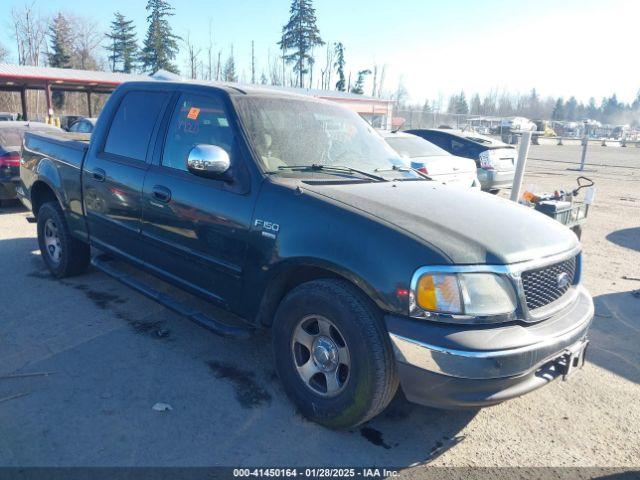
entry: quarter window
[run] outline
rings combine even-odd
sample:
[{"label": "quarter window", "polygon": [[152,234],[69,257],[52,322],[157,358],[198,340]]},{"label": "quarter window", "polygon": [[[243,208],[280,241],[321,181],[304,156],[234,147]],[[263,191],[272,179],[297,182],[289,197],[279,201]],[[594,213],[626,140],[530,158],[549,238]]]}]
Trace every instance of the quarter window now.
[{"label": "quarter window", "polygon": [[133,91],[126,94],[122,100],[114,117],[105,143],[104,152],[144,162],[153,130],[161,111],[167,95],[161,92],[153,92]]},{"label": "quarter window", "polygon": [[221,100],[213,97],[207,97],[188,94],[184,94],[180,99],[172,116],[167,135],[162,161],[162,165],[166,167],[181,170],[187,170],[187,157],[192,148],[199,144],[215,145],[224,149],[229,155],[233,165],[236,139],[225,107]]}]

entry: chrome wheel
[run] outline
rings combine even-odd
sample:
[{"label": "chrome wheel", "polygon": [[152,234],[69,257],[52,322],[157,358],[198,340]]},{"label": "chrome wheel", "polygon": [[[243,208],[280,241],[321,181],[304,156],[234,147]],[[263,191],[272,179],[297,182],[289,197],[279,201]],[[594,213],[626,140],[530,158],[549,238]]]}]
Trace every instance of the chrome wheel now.
[{"label": "chrome wheel", "polygon": [[323,316],[315,315],[305,316],[297,325],[292,336],[291,348],[294,364],[299,375],[307,387],[317,394],[326,397],[332,397],[340,393],[344,388],[349,380],[351,365],[349,350],[343,336],[333,322]]},{"label": "chrome wheel", "polygon": [[58,229],[54,221],[51,218],[46,220],[44,228],[44,242],[46,251],[51,261],[56,264],[60,262],[62,251]]}]

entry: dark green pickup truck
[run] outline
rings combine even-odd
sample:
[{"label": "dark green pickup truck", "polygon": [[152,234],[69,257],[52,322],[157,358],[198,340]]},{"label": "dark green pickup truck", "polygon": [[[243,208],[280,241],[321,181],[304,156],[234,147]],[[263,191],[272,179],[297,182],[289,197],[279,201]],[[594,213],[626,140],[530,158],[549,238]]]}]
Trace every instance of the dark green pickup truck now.
[{"label": "dark green pickup truck", "polygon": [[[255,333],[267,337],[266,327],[271,330],[277,369],[286,392],[306,417],[336,429],[364,422],[385,409],[400,385],[409,401],[448,408],[489,406],[538,388],[561,376],[567,376],[582,365],[593,308],[591,297],[580,284],[582,261],[579,242],[573,233],[548,217],[489,194],[452,189],[410,169],[360,117],[338,105],[276,91],[184,82],[127,82],[111,96],[89,141],[62,135],[26,135],[18,194],[36,217],[42,258],[57,278],[81,273],[93,258],[94,264],[135,288],[179,310],[171,300],[110,267],[104,257],[123,260],[193,294],[199,295],[245,320]],[[223,335],[236,335],[242,329],[187,311],[189,317]]]}]

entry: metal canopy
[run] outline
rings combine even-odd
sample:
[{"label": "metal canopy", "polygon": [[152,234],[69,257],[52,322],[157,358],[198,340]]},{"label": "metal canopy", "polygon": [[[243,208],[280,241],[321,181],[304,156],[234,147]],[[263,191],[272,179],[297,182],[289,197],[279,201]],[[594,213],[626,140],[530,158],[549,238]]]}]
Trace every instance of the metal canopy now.
[{"label": "metal canopy", "polygon": [[89,108],[88,115],[92,116],[91,108],[91,93],[109,94],[120,84],[127,81],[142,80],[149,80],[148,76],[108,72],[58,68],[0,64],[0,91],[20,92],[23,116],[26,121],[29,116],[27,111],[26,90],[44,90],[46,94],[47,108],[49,115],[53,114],[51,95],[52,90],[79,92],[86,92]]}]

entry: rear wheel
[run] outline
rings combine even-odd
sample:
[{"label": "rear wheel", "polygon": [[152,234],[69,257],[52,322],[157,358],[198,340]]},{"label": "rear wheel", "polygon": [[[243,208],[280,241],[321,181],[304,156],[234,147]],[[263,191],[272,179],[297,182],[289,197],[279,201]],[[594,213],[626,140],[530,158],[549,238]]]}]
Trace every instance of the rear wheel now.
[{"label": "rear wheel", "polygon": [[497,195],[498,194],[500,190],[498,189],[492,189],[494,190],[490,190],[489,192],[494,195]]},{"label": "rear wheel", "polygon": [[302,284],[290,292],[279,306],[273,326],[273,341],[277,370],[286,392],[306,418],[332,428],[347,428],[364,422],[381,412],[392,399],[397,389],[398,381],[392,347],[378,311],[362,293],[346,281],[333,279],[323,279]]},{"label": "rear wheel", "polygon": [[60,206],[57,202],[49,202],[42,205],[38,212],[37,232],[39,245],[42,257],[46,265],[53,275],[59,278],[73,276],[83,272],[87,268],[90,258],[90,249],[89,245],[72,237]]}]

